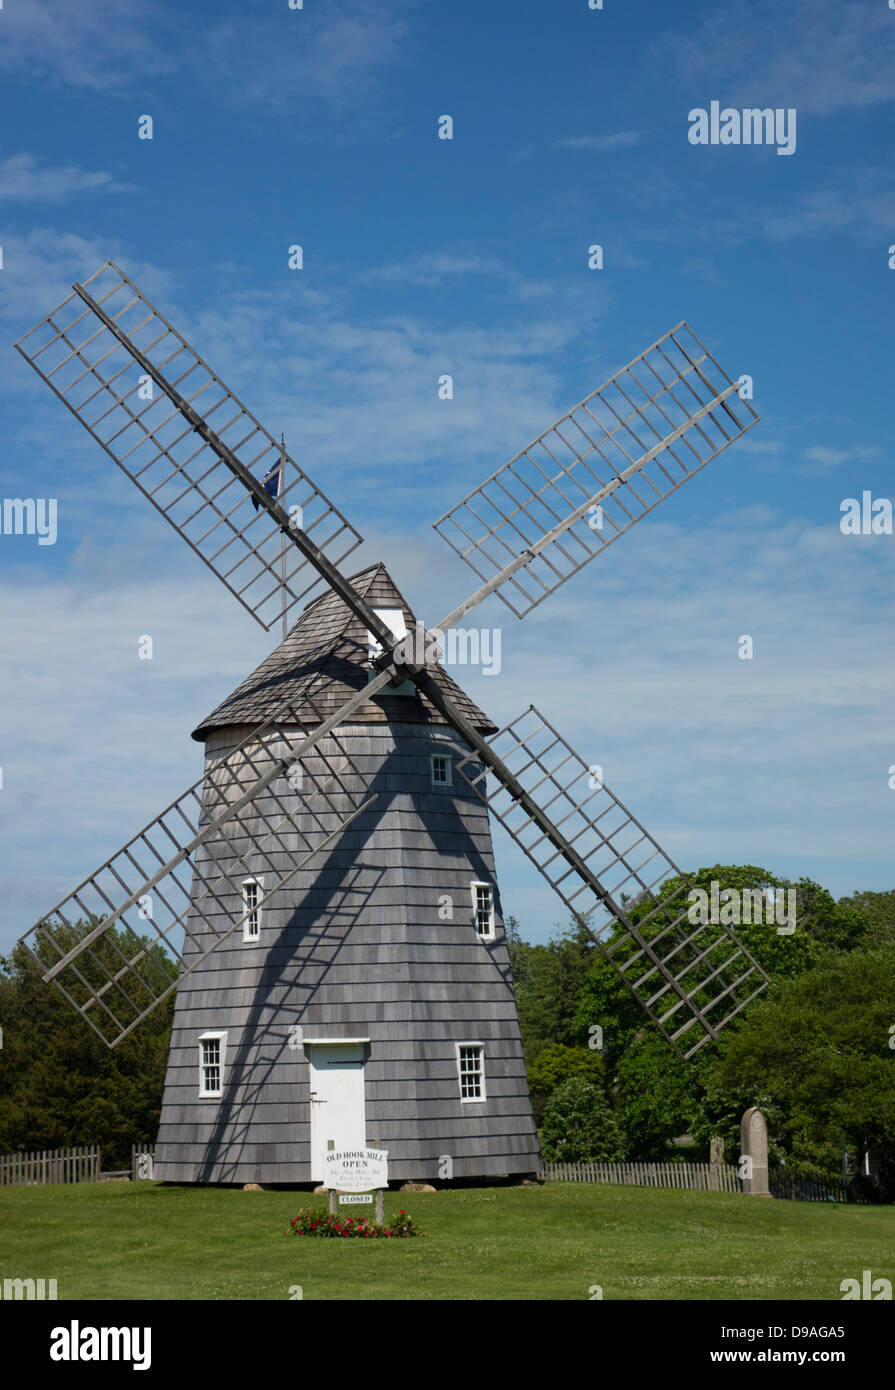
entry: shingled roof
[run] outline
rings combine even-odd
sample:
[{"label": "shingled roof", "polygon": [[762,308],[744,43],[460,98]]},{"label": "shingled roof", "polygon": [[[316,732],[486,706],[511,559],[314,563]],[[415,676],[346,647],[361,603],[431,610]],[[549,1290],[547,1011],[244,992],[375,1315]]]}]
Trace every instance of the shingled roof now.
[{"label": "shingled roof", "polygon": [[[332,589],[310,603],[281,644],[193,732],[192,738],[202,742],[212,730],[234,725],[259,724],[272,719],[286,719],[291,710],[305,722],[315,722],[315,711],[324,718],[336,712],[369,678],[367,629]],[[352,714],[351,722],[392,722],[445,724],[444,717],[418,689],[401,695],[386,687]],[[351,584],[372,608],[402,608],[408,632],[413,630],[414,617],[383,564],[378,563],[351,577]],[[440,666],[433,666],[431,674],[463,715],[484,734],[495,733],[497,728]]]}]

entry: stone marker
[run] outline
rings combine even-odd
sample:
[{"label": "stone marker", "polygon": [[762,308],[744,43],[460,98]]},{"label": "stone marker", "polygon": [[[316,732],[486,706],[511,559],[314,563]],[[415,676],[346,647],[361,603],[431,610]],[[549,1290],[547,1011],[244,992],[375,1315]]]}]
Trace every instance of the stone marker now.
[{"label": "stone marker", "polygon": [[745,1174],[742,1179],[744,1192],[753,1195],[770,1196],[768,1184],[768,1152],[766,1122],[764,1115],[758,1108],[754,1107],[745,1112],[741,1121],[741,1158],[747,1158],[751,1161],[745,1165]]},{"label": "stone marker", "polygon": [[710,1139],[710,1160],[709,1189],[717,1191],[722,1189],[722,1172],[724,1149],[723,1139],[717,1136]]}]

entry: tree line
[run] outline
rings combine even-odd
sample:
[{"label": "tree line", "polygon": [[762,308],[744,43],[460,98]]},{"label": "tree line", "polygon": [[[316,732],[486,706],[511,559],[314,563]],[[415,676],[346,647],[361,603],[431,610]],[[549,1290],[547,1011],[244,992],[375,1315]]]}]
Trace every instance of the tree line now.
[{"label": "tree line", "polygon": [[[838,900],[813,880],[785,881],[756,866],[714,866],[690,876],[695,886],[709,894],[713,881],[734,890],[794,891],[796,929],[789,935],[770,924],[733,924],[732,929],[772,979],[767,990],[688,1062],[676,1055],[638,1007],[580,921],[574,919],[544,946],[527,943],[515,918],[507,921],[507,940],[533,1107],[546,1161],[666,1160],[678,1153],[671,1141],[689,1135],[688,1158],[707,1158],[710,1137],[721,1136],[729,1162],[739,1154],[739,1121],[744,1110],[758,1104],[767,1116],[771,1158],[795,1173],[819,1179],[840,1174],[843,1145],[854,1167],[871,1147],[895,1189],[895,892],[861,892]],[[56,988],[44,984],[35,960],[19,945],[7,958],[0,957],[0,1153],[100,1143],[106,1168],[127,1166],[132,1142],[152,1142],[157,1133],[173,1010],[173,993],[112,1052]],[[142,968],[159,979],[174,969],[152,948]],[[100,952],[124,946],[112,930]],[[661,894],[672,896],[680,881],[669,880]],[[637,902],[626,906],[636,921]]]},{"label": "tree line", "polygon": [[[580,922],[574,919],[545,946],[524,942],[518,921],[509,919],[507,935],[532,1101],[546,1161],[667,1161],[677,1155],[707,1160],[711,1137],[721,1137],[728,1162],[739,1155],[739,1120],[746,1108],[758,1104],[767,1115],[771,1161],[807,1178],[825,1179],[841,1174],[843,1149],[855,1169],[869,1149],[879,1158],[884,1179],[895,1187],[895,892],[859,892],[838,900],[812,879],[784,880],[757,866],[714,865],[690,876],[695,887],[710,895],[713,881],[742,895],[746,890],[777,894],[777,902],[794,903],[795,930],[742,922],[730,927],[771,978],[769,987],[688,1062],[673,1052],[630,995]],[[672,896],[681,880],[663,884],[662,897]],[[690,1141],[685,1154],[672,1143],[685,1135]]]}]

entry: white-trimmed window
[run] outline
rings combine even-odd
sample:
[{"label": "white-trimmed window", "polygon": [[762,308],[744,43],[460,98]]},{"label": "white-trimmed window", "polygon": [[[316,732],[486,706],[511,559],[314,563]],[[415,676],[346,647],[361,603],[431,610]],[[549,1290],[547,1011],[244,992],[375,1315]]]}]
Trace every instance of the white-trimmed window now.
[{"label": "white-trimmed window", "polygon": [[199,1097],[222,1097],[223,1089],[227,1032],[209,1031],[199,1037]]},{"label": "white-trimmed window", "polygon": [[243,932],[243,941],[248,942],[258,942],[260,938],[261,912],[261,903],[263,896],[262,885],[261,881],[255,878],[248,878],[242,882]]},{"label": "white-trimmed window", "polygon": [[488,939],[494,937],[494,902],[492,885],[484,882],[473,882],[471,886],[473,915],[476,932],[480,939]]},{"label": "white-trimmed window", "polygon": [[459,1085],[461,1102],[482,1102],[486,1100],[484,1056],[484,1044],[479,1042],[456,1043]]},{"label": "white-trimmed window", "polygon": [[431,786],[436,787],[452,787],[452,758],[447,755],[431,755]]}]

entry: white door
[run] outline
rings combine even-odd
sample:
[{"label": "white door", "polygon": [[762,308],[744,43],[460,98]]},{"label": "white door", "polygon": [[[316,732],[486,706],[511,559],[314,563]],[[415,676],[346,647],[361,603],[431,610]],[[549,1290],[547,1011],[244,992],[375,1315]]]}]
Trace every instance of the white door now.
[{"label": "white door", "polygon": [[329,1149],[337,1151],[366,1148],[364,1084],[364,1043],[359,1043],[307,1044],[310,1065],[311,1139],[311,1174],[313,1181],[323,1181],[325,1155]]}]

